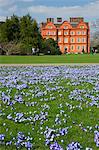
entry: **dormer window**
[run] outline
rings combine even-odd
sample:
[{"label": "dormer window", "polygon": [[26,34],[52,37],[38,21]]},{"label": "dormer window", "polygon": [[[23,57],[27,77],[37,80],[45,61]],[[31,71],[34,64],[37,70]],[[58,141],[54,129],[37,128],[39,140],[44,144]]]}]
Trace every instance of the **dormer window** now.
[{"label": "dormer window", "polygon": [[83,24],[82,26],[80,26],[81,29],[85,29],[84,28]]},{"label": "dormer window", "polygon": [[64,29],[68,29],[68,26],[64,26]]},{"label": "dormer window", "polygon": [[48,26],[48,29],[52,29],[52,26]]}]

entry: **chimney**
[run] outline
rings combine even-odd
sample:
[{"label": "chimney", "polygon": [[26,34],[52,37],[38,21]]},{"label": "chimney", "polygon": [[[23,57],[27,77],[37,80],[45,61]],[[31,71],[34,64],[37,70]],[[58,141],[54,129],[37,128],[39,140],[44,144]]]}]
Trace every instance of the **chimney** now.
[{"label": "chimney", "polygon": [[54,23],[54,18],[47,18],[47,23],[50,22]]},{"label": "chimney", "polygon": [[78,23],[84,21],[84,18],[82,17],[71,17],[70,19],[70,23]]},{"label": "chimney", "polygon": [[62,22],[62,18],[61,17],[57,17],[57,22],[60,23]]}]

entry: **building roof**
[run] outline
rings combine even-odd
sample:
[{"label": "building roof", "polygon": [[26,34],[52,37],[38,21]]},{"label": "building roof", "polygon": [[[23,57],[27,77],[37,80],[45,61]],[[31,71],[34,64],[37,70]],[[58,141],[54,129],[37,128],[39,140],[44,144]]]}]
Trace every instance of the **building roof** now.
[{"label": "building roof", "polygon": [[[67,22],[74,28],[76,28],[80,22]],[[57,27],[55,28],[59,28],[63,23],[63,21],[60,25],[60,23],[52,23]],[[43,28],[47,25],[47,21],[46,23],[42,22],[41,25],[42,29]],[[88,28],[88,22],[84,22],[87,26]]]}]

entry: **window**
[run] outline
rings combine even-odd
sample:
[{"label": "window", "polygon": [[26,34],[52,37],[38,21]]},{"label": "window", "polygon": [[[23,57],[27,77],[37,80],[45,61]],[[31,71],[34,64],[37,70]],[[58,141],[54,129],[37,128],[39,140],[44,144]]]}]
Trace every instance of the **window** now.
[{"label": "window", "polygon": [[56,32],[52,32],[52,35],[56,35]]},{"label": "window", "polygon": [[78,43],[82,41],[81,40],[80,38],[77,38],[77,41]]},{"label": "window", "polygon": [[68,38],[64,38],[64,43],[68,43]]},{"label": "window", "polygon": [[80,50],[80,46],[78,46],[77,49]]},{"label": "window", "polygon": [[50,35],[50,31],[49,32],[48,30],[47,35]]},{"label": "window", "polygon": [[83,25],[79,27],[82,29],[85,27]]},{"label": "window", "polygon": [[58,38],[58,42],[61,42],[61,38]]},{"label": "window", "polygon": [[66,31],[65,30],[64,35],[68,35],[68,32]]},{"label": "window", "polygon": [[71,50],[75,49],[74,48],[73,44],[71,47]]},{"label": "window", "polygon": [[68,29],[68,26],[64,26],[64,29]]},{"label": "window", "polygon": [[86,46],[84,44],[82,47],[82,50],[86,50]]},{"label": "window", "polygon": [[58,31],[58,35],[61,35],[61,31]]},{"label": "window", "polygon": [[71,43],[74,43],[74,38],[71,38]]},{"label": "window", "polygon": [[82,42],[85,43],[86,42],[86,38],[82,38]]},{"label": "window", "polygon": [[82,31],[82,35],[86,35],[86,31]]},{"label": "window", "polygon": [[70,34],[73,35],[75,34],[74,31],[71,31]]},{"label": "window", "polygon": [[48,26],[48,29],[52,29],[52,26]]},{"label": "window", "polygon": [[77,35],[80,35],[82,33],[79,31],[77,31]]}]

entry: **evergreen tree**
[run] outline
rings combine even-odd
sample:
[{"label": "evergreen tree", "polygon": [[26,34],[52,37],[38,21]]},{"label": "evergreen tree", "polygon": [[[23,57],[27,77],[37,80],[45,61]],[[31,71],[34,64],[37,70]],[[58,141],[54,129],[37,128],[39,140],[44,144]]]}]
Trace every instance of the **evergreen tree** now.
[{"label": "evergreen tree", "polygon": [[59,48],[57,42],[52,39],[43,40],[37,23],[35,19],[34,21],[29,14],[26,15],[20,18],[15,15],[11,16],[11,18],[7,18],[5,22],[6,23],[0,24],[0,45],[3,45],[5,51],[7,55],[15,54],[20,55],[18,54],[24,55],[28,55],[32,54],[32,49],[33,47],[38,55],[39,55],[39,53],[49,54],[53,55],[58,54],[60,53]]},{"label": "evergreen tree", "polygon": [[21,40],[26,40],[24,41],[32,42],[30,40],[30,36],[32,38],[33,35],[32,30],[32,26],[33,20],[29,14],[27,14],[27,15],[22,17],[20,20],[20,34]]},{"label": "evergreen tree", "polygon": [[34,20],[32,25],[33,37],[33,46],[34,48],[38,48],[40,51],[41,47],[42,39],[38,26],[38,25],[36,21],[37,20]]},{"label": "evergreen tree", "polygon": [[20,25],[19,18],[15,15],[13,15],[10,20],[11,22],[11,27],[12,37],[12,41],[18,41],[20,38]]}]

